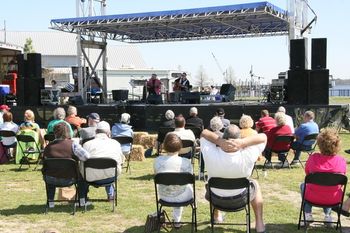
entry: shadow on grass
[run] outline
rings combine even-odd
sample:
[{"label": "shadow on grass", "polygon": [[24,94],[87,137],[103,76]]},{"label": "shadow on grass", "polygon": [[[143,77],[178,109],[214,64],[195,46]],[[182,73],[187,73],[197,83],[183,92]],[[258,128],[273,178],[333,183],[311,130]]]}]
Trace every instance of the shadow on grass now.
[{"label": "shadow on grass", "polygon": [[[233,226],[224,226],[226,227],[218,226],[214,226],[214,232],[219,233],[230,232],[239,233],[243,233],[247,231],[245,230],[238,230],[237,227]],[[162,228],[160,232],[170,232],[183,233],[187,233],[191,232],[191,225],[189,224],[185,224],[179,229],[175,229],[170,227],[166,227],[168,231]],[[198,229],[197,232],[204,233],[211,232],[211,227],[209,222],[202,222],[197,224]],[[129,228],[124,231],[126,233],[143,233],[144,231],[144,226],[134,226]],[[252,231],[250,232],[255,232],[253,231]]]},{"label": "shadow on grass", "polygon": [[[22,215],[41,214],[45,214],[45,206],[44,204],[42,205],[21,205],[16,208],[10,209],[4,209],[0,210],[0,215],[8,216],[15,215]],[[58,213],[65,212],[69,214],[73,213],[73,206],[71,203],[67,204],[66,203],[64,204],[59,204],[54,206],[56,207],[48,209],[48,214],[53,212],[54,213]],[[76,212],[81,212],[85,209],[76,207]],[[94,208],[94,206],[90,206],[89,205],[88,210],[90,210]]]},{"label": "shadow on grass", "polygon": [[147,174],[149,175],[145,175],[137,177],[131,177],[128,179],[135,180],[149,180],[147,181],[152,180],[153,180],[154,176],[153,174]]},{"label": "shadow on grass", "polygon": [[[301,227],[299,231],[297,227],[298,225],[297,223],[293,224],[289,223],[287,224],[266,224],[266,228],[267,232],[275,232],[284,233],[297,232],[301,232],[299,233],[305,232],[305,228]],[[306,231],[309,233],[328,233],[339,232],[339,228],[338,227],[338,231],[334,228],[336,227],[330,228],[329,228],[321,224],[317,224],[319,225],[309,226]],[[344,227],[343,225],[342,230],[343,233],[349,232],[349,227]]]}]

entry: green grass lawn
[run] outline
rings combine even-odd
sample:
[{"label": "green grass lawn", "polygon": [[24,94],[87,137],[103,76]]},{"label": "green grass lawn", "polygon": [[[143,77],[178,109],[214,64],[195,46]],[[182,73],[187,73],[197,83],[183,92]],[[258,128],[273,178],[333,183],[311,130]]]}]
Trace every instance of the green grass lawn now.
[{"label": "green grass lawn", "polygon": [[[17,171],[18,166],[11,164],[0,166],[0,232],[42,232],[46,229],[53,228],[63,232],[127,232],[142,233],[147,214],[155,212],[155,200],[153,178],[153,159],[148,159],[143,162],[131,162],[132,174],[123,174],[118,184],[118,205],[115,212],[111,213],[111,204],[102,202],[94,203],[87,213],[78,208],[75,216],[71,215],[71,206],[63,203],[55,206],[48,214],[44,214],[46,197],[44,184],[41,172],[30,169],[22,171]],[[285,233],[297,232],[297,222],[300,205],[299,185],[304,180],[304,172],[302,168],[268,170],[266,177],[259,168],[259,182],[262,188],[264,200],[264,216],[268,232]],[[209,217],[209,204],[204,198],[204,181],[196,181],[198,208],[198,232],[210,232]],[[245,228],[238,226],[227,226],[223,227],[215,227],[215,232],[245,232]],[[236,221],[244,222],[244,212],[226,214],[225,221]],[[91,188],[89,196],[93,198],[106,196],[103,188]],[[337,232],[321,226],[309,228],[308,232]],[[348,148],[350,140],[349,134],[342,134],[344,148]],[[349,232],[350,221],[343,217],[344,232]],[[190,220],[190,208],[185,208],[183,220]],[[177,233],[190,232],[190,226],[183,226]],[[322,218],[321,212],[315,208],[315,217]],[[252,227],[254,227],[254,216],[252,211]],[[167,210],[169,214],[171,217],[171,210]],[[307,159],[305,154],[302,159]],[[252,178],[256,178],[255,172]],[[257,165],[261,165],[262,161]]]},{"label": "green grass lawn", "polygon": [[350,104],[350,97],[330,97],[329,99],[329,103],[332,104]]}]

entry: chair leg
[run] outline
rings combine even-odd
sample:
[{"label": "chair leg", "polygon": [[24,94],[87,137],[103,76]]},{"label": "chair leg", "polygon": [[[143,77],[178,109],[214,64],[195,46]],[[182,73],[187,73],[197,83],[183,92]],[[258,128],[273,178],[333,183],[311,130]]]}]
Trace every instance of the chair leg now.
[{"label": "chair leg", "polygon": [[210,202],[210,216],[211,228],[211,232],[214,233],[214,215],[213,217],[214,213],[214,209],[212,205],[211,204]]}]

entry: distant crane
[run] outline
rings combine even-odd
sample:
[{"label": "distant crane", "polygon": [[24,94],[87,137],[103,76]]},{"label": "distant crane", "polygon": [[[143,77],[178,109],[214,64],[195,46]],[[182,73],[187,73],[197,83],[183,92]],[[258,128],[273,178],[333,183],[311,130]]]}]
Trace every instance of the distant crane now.
[{"label": "distant crane", "polygon": [[226,71],[223,71],[223,70],[220,64],[215,56],[213,52],[211,52],[212,55],[215,61],[217,66],[218,66],[219,71],[222,73],[224,80],[226,80]]}]

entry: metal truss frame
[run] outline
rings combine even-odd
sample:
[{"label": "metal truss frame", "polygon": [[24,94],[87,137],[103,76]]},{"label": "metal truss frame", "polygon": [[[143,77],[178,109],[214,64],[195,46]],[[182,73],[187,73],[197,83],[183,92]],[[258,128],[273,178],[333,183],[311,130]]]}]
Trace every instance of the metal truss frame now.
[{"label": "metal truss frame", "polygon": [[76,18],[66,19],[57,19],[51,20],[51,28],[56,30],[73,33],[79,33],[82,35],[95,38],[101,38],[132,43],[162,42],[169,41],[203,40],[212,39],[273,36],[288,35],[289,24],[287,12],[267,2],[254,3],[216,7],[200,8],[194,9],[132,14],[101,16]]}]

